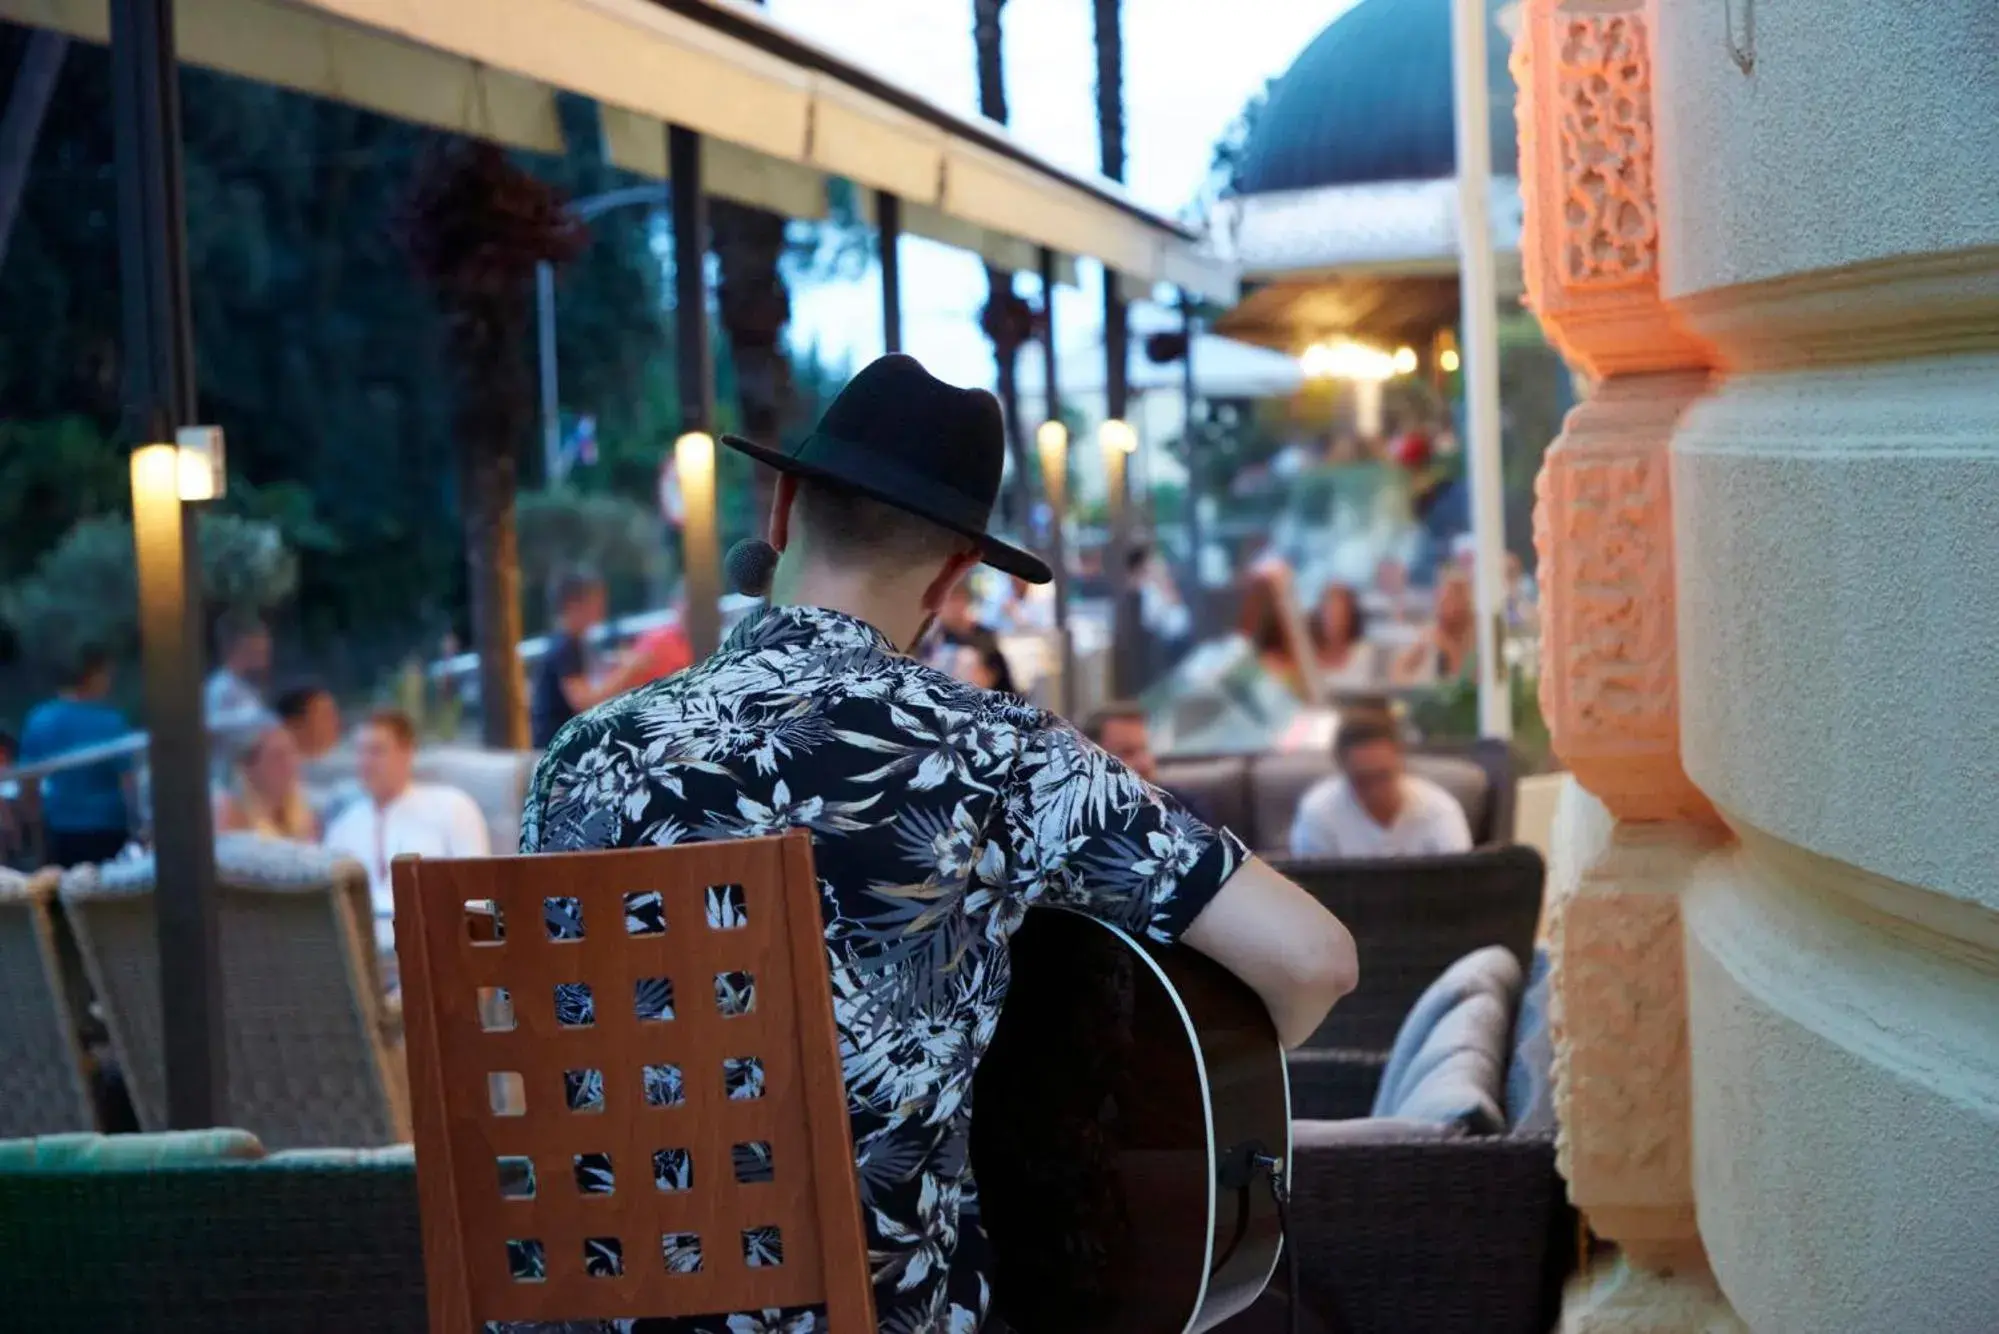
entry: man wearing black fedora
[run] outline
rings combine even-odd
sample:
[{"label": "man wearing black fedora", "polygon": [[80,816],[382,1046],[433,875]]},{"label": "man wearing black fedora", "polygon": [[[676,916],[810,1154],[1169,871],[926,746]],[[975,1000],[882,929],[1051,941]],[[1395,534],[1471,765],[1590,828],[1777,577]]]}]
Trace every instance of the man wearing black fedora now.
[{"label": "man wearing black fedora", "polygon": [[[1052,577],[1046,562],[988,532],[1006,458],[1000,407],[990,393],[943,384],[909,356],[889,355],[868,366],[843,389],[814,432],[788,450],[727,436],[724,442],[779,471],[768,533],[777,558],[767,605],[745,619],[709,660],[589,710],[559,732],[537,769],[523,822],[522,851],[569,851],[811,831],[881,1327],[956,1332],[983,1324],[991,1270],[968,1170],[969,1084],[1008,991],[1007,941],[1031,904],[1056,901],[1160,942],[1183,940],[1239,975],[1263,998],[1286,1044],[1301,1042],[1356,979],[1351,937],[1311,896],[1048,714],[944,675],[910,656],[948,591],[981,561],[1038,584]],[[638,1322],[639,1331],[708,1334],[739,1328],[812,1330],[810,1310]]]}]

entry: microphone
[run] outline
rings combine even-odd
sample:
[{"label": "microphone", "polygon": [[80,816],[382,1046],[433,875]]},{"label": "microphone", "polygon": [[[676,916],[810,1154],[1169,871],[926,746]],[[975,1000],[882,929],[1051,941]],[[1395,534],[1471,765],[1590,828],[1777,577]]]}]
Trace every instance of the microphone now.
[{"label": "microphone", "polygon": [[746,539],[733,544],[725,556],[725,572],[728,585],[740,594],[755,598],[767,598],[779,555],[778,550],[769,543],[760,539]]}]

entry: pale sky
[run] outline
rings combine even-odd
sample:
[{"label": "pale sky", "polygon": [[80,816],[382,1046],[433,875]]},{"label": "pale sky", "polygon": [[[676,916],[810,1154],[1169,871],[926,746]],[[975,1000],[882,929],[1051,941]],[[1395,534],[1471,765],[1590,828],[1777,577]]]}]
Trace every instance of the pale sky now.
[{"label": "pale sky", "polygon": [[[1172,215],[1195,194],[1206,172],[1213,143],[1265,79],[1277,75],[1352,0],[1124,0],[1126,144],[1129,188],[1141,203]],[[802,34],[951,109],[977,113],[971,0],[767,0],[772,15]],[[1063,166],[1094,171],[1097,164],[1094,33],[1090,0],[1008,0],[1003,15],[1011,130],[1026,146]],[[903,249],[904,342],[942,378],[965,384],[991,383],[990,349],[976,322],[986,292],[983,271],[974,256],[916,238],[905,238]],[[857,282],[819,285],[793,293],[793,341],[861,365],[881,350],[878,276],[872,273]],[[1059,345],[1069,350],[1098,342],[1099,275],[1094,265],[1082,265],[1082,291],[1059,290],[1056,312]]]}]

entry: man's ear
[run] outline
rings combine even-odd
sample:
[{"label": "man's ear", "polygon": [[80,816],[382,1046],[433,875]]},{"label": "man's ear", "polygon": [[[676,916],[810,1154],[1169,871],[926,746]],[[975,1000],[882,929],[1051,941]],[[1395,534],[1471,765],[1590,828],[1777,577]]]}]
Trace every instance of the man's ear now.
[{"label": "man's ear", "polygon": [[944,565],[925,591],[922,602],[923,609],[928,613],[935,613],[950,590],[966,576],[973,567],[980,563],[980,553],[977,548],[967,547],[949,557]]},{"label": "man's ear", "polygon": [[790,474],[780,474],[777,479],[769,522],[767,542],[781,553],[787,548],[790,516],[797,493],[797,478]]}]

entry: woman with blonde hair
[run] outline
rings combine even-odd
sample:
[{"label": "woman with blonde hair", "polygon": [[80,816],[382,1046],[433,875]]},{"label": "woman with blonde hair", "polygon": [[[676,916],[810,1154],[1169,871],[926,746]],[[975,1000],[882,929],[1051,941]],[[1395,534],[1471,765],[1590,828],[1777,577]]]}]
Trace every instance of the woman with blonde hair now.
[{"label": "woman with blonde hair", "polygon": [[215,819],[217,832],[249,831],[265,837],[301,842],[316,842],[321,831],[302,785],[300,752],[290,730],[275,716],[265,715],[231,733],[227,741],[230,762],[230,783],[215,799]]}]

